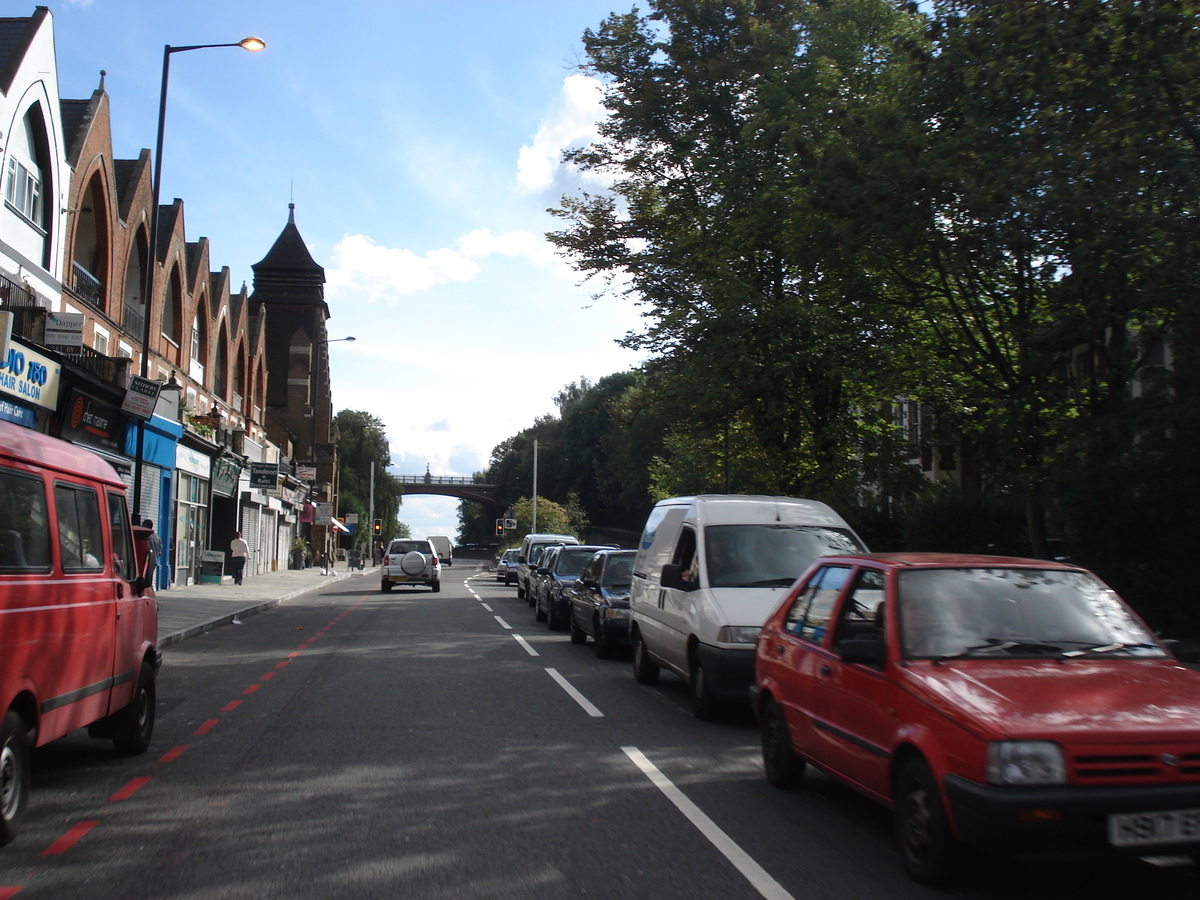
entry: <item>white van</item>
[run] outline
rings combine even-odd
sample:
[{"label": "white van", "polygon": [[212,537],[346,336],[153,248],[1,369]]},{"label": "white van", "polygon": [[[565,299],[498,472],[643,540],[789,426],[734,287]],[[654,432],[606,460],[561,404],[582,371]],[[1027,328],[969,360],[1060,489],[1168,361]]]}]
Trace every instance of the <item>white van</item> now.
[{"label": "white van", "polygon": [[724,698],[746,697],[753,681],[755,646],[761,626],[785,593],[818,556],[865,551],[866,547],[847,523],[824,502],[784,497],[736,495],[701,495],[659,501],[650,514],[637,549],[631,588],[631,642],[635,680],[646,685],[656,682],[661,666],[689,681],[693,713],[699,718],[712,718]]},{"label": "white van", "polygon": [[453,550],[453,546],[449,537],[442,535],[433,535],[426,538],[433,547],[442,566],[452,566]]}]

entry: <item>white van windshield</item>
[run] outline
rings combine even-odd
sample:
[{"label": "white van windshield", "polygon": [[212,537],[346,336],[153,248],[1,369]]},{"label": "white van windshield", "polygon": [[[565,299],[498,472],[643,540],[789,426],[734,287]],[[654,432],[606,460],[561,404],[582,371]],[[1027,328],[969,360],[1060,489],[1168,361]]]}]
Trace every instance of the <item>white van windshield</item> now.
[{"label": "white van windshield", "polygon": [[769,524],[741,524],[706,526],[705,531],[705,563],[710,587],[788,587],[818,558],[830,555],[865,552],[865,548],[849,530],[825,526],[810,526],[773,523]]}]

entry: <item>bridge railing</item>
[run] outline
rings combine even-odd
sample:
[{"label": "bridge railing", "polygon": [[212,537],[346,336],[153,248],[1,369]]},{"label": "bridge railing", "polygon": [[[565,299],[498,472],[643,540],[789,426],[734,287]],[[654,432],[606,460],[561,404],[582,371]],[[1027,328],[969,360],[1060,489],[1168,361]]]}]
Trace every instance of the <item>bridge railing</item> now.
[{"label": "bridge railing", "polygon": [[468,477],[450,476],[440,476],[426,474],[422,475],[399,475],[393,476],[403,484],[425,484],[467,486],[491,486],[484,478],[477,476]]}]

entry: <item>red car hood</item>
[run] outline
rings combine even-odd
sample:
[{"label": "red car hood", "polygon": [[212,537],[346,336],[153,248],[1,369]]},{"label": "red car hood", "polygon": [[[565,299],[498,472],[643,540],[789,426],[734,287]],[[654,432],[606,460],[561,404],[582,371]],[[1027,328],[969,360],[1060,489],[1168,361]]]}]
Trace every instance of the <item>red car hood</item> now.
[{"label": "red car hood", "polygon": [[910,664],[906,671],[915,694],[941,712],[986,739],[1025,737],[1101,743],[1119,741],[1200,740],[1200,674],[1171,660],[1136,660],[1124,659],[1052,661],[978,660]]}]

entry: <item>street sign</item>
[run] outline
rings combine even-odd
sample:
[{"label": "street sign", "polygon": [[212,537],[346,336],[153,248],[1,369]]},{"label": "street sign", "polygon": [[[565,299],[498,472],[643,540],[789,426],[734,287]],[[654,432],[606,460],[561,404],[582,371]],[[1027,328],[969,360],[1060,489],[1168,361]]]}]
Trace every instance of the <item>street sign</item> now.
[{"label": "street sign", "polygon": [[504,526],[503,526],[505,530],[516,530],[517,526],[517,522],[515,518],[506,518],[504,521]]},{"label": "street sign", "polygon": [[344,518],[345,524],[349,525],[353,525],[358,524],[359,514],[355,513],[347,513]]},{"label": "street sign", "polygon": [[152,418],[158,400],[161,384],[150,379],[135,375],[130,378],[121,411],[131,417],[143,420],[148,420]]}]

